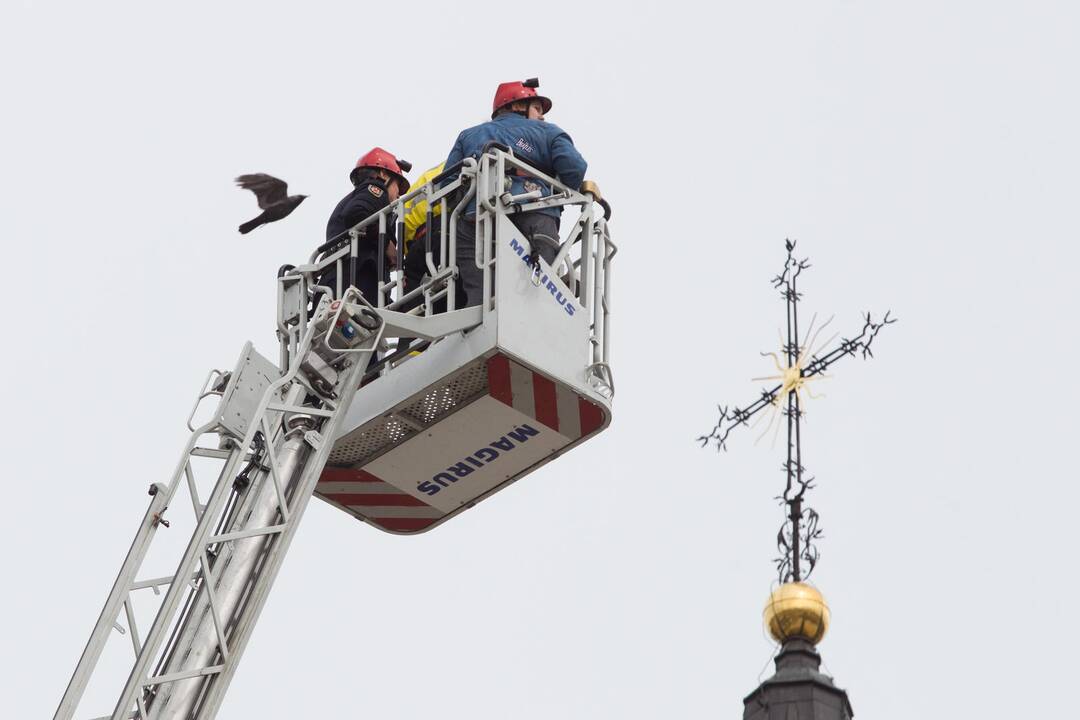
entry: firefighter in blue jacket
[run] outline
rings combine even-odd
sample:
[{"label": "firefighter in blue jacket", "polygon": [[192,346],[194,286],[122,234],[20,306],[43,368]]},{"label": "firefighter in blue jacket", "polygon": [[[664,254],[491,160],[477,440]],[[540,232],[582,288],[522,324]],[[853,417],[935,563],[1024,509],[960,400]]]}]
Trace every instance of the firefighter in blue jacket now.
[{"label": "firefighter in blue jacket", "polygon": [[[411,165],[377,146],[360,158],[349,177],[354,187],[337,205],[329,218],[326,230],[326,242],[336,239],[341,241],[327,249],[325,254],[333,253],[349,243],[348,229],[385,207],[409,190],[410,185],[403,173],[411,169]],[[378,253],[385,253],[383,280],[389,280],[389,270],[397,264],[397,247],[394,235],[395,223],[388,223],[384,247],[378,247],[378,224],[369,225],[359,239],[357,257],[349,277],[350,263],[347,257],[343,262],[345,276],[342,280],[342,290],[353,284],[372,305],[377,305],[378,271]],[[332,264],[321,273],[318,283],[334,289],[336,295],[337,271]]]},{"label": "firefighter in blue jacket", "polygon": [[[557,126],[543,120],[552,105],[551,99],[537,95],[538,80],[533,80],[503,83],[498,86],[493,103],[492,120],[465,130],[460,133],[445,163],[448,168],[468,157],[478,157],[490,142],[505,144],[515,155],[540,171],[577,190],[584,178],[587,163],[575,147],[569,135]],[[511,219],[529,242],[533,253],[550,264],[554,261],[559,247],[559,225],[561,206],[512,215]],[[475,264],[475,204],[470,204],[457,226],[457,264],[468,305],[481,304],[482,272]],[[539,190],[546,196],[552,194],[547,182],[516,172],[511,177],[511,191],[514,195]]]}]

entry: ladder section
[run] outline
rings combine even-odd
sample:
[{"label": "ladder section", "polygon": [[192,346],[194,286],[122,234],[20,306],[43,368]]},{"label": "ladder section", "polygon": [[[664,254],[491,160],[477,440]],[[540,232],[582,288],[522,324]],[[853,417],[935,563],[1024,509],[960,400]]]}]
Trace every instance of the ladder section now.
[{"label": "ladder section", "polygon": [[[129,635],[135,657],[111,714],[79,714],[81,718],[124,720],[208,720],[216,714],[330,452],[334,438],[384,331],[384,321],[353,287],[339,301],[323,299],[296,345],[284,374],[247,344],[233,372],[211,371],[187,422],[192,434],[169,483],[151,486],[151,502],[53,720],[73,720],[108,639],[116,631]],[[159,527],[171,525],[165,513],[179,490],[189,495],[195,523],[189,540],[173,576],[137,579]],[[150,589],[161,600],[153,621],[145,633],[139,631],[132,596]],[[192,463],[194,458],[208,458],[218,465],[209,495],[199,496],[201,464]],[[196,428],[191,423],[203,401],[213,396],[219,400],[213,418]]]}]

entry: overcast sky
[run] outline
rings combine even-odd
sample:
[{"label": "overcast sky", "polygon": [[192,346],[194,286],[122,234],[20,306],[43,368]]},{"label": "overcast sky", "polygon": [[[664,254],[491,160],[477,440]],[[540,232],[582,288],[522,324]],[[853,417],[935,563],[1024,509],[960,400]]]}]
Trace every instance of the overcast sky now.
[{"label": "overcast sky", "polygon": [[[745,433],[722,455],[693,442],[713,424],[716,402],[746,403],[769,368],[784,307],[770,285],[789,236],[815,265],[804,277],[805,312],[833,315],[838,331],[856,333],[862,311],[892,309],[901,321],[879,337],[874,361],[841,361],[809,410],[803,457],[820,486],[812,495],[826,534],[814,579],[834,611],[822,656],[862,719],[1056,717],[1075,684],[1075,554],[1076,310],[1080,14],[1073,2],[814,2],[654,3],[642,11],[611,3],[476,4],[7,2],[0,14],[3,107],[0,233],[9,263],[2,291],[11,318],[2,363],[8,386],[0,459],[5,486],[5,635],[0,654],[0,716],[43,719],[54,711],[147,504],[148,483],[167,480],[186,437],[183,421],[206,370],[233,365],[246,339],[274,358],[274,270],[317,246],[356,157],[377,143],[425,168],[444,159],[458,130],[486,119],[497,82],[538,75],[555,105],[547,118],[570,132],[615,210],[615,420],[609,431],[435,531],[408,539],[381,533],[318,501],[311,504],[219,717],[536,718],[737,718],[774,650],[759,621],[773,578],[781,452]],[[287,220],[239,237],[235,226],[256,214],[252,196],[231,186],[234,175],[262,170],[312,197]],[[86,718],[110,711],[122,678],[89,692]]]}]

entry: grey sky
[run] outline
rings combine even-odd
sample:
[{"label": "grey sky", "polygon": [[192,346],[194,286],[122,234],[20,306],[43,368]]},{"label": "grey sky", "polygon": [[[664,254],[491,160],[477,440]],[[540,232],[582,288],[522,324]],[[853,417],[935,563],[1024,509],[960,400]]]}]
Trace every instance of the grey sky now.
[{"label": "grey sky", "polygon": [[[547,118],[570,131],[616,212],[615,422],[608,432],[446,525],[413,539],[384,535],[317,501],[306,515],[220,717],[735,718],[772,650],[759,619],[772,580],[780,454],[746,432],[722,455],[692,442],[713,423],[715,402],[743,402],[757,393],[749,378],[768,371],[783,307],[768,283],[791,236],[815,264],[805,280],[805,307],[854,332],[861,311],[892,309],[901,320],[878,339],[876,360],[840,362],[809,411],[804,457],[820,484],[812,499],[827,531],[815,580],[833,609],[834,623],[820,650],[861,718],[1035,717],[1058,710],[1074,679],[1076,573],[1069,569],[1076,506],[1074,332],[1080,108],[1076,94],[1078,12],[1072,2],[798,2],[624,5],[422,4],[426,11],[311,3],[9,3],[0,14],[0,60],[4,73],[0,233],[10,262],[3,297],[12,315],[2,369],[9,384],[1,459],[6,488],[6,638],[0,654],[0,716],[37,719],[53,713],[145,506],[147,484],[167,478],[185,439],[183,421],[206,369],[232,366],[246,338],[273,355],[274,270],[311,252],[359,154],[377,143],[425,168],[444,159],[458,130],[486,118],[496,83],[538,74],[555,107]],[[254,198],[230,185],[239,172],[271,172],[312,197],[286,220],[240,238],[235,225],[254,216]],[[92,691],[93,711],[109,709],[119,686]]]}]

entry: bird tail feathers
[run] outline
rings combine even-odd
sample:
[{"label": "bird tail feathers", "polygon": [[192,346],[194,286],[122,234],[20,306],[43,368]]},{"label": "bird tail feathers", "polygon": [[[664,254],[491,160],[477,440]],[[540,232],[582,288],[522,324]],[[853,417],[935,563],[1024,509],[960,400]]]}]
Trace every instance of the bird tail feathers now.
[{"label": "bird tail feathers", "polygon": [[241,234],[246,234],[250,232],[261,224],[258,219],[254,219],[244,223],[240,225],[238,229]]}]

